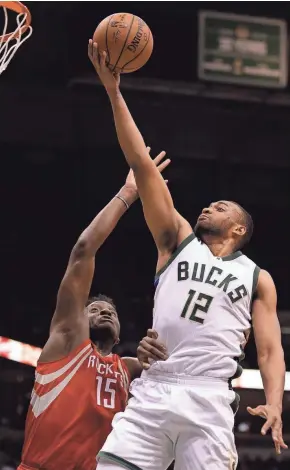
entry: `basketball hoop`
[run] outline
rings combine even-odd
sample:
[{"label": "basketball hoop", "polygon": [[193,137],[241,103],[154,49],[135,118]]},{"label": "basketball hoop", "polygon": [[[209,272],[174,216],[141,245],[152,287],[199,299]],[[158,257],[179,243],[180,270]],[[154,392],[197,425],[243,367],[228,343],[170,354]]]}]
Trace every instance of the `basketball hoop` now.
[{"label": "basketball hoop", "polygon": [[[0,5],[3,9],[4,17],[4,25],[2,35],[0,35],[0,75],[5,70],[18,49],[32,34],[31,19],[31,14],[27,7],[18,1],[0,1]],[[7,33],[9,16],[7,11],[12,11],[17,13],[16,21],[17,27],[13,32]]]}]

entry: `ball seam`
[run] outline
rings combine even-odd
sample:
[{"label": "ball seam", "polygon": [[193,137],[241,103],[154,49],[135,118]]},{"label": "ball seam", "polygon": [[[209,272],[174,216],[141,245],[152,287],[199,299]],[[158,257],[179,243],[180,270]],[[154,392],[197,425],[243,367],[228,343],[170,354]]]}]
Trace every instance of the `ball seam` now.
[{"label": "ball seam", "polygon": [[[142,50],[132,59],[125,64],[123,65],[123,69],[129,64],[137,59],[145,49],[149,42],[151,35],[151,33],[150,33],[147,41]],[[149,59],[150,58],[146,59],[149,60]]]},{"label": "ball seam", "polygon": [[114,72],[116,68],[119,61],[120,60],[127,43],[128,38],[132,28],[135,17],[135,15],[133,15],[131,22],[131,24],[125,40],[119,56],[113,68],[112,72]]}]

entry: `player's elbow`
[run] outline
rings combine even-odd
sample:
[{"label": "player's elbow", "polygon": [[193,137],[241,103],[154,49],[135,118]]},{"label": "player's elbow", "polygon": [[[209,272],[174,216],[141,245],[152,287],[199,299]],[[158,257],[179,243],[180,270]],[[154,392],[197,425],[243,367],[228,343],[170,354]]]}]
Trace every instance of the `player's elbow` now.
[{"label": "player's elbow", "polygon": [[148,153],[144,152],[140,151],[142,152],[134,152],[131,159],[130,166],[134,173],[136,178],[143,178],[145,179],[153,173],[154,175],[156,171],[156,166],[153,161],[150,157]]},{"label": "player's elbow", "polygon": [[80,237],[74,247],[72,251],[72,255],[75,260],[78,260],[83,259],[89,256],[90,252],[90,246],[88,242],[85,238],[81,237]]},{"label": "player's elbow", "polygon": [[273,360],[278,361],[284,362],[284,351],[282,347],[281,342],[280,344],[269,342],[269,344],[265,345],[262,350],[258,351],[258,363],[260,367],[268,363]]}]

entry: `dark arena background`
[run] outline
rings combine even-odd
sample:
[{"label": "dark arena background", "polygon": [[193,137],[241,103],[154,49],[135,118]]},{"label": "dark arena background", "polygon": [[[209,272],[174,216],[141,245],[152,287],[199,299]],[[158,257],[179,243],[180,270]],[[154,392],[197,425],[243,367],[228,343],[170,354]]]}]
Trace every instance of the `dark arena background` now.
[{"label": "dark arena background", "polygon": [[[32,14],[33,34],[20,48],[0,79],[1,115],[0,119],[1,263],[1,299],[0,336],[41,348],[45,343],[56,300],[56,294],[72,247],[78,236],[95,214],[113,197],[124,182],[128,167],[118,145],[108,100],[87,57],[87,43],[98,23],[110,13],[128,11],[142,17],[151,28],[155,43],[152,57],[142,70],[121,78],[122,89],[134,117],[154,155],[165,149],[173,162],[166,173],[177,209],[193,223],[203,207],[218,199],[238,200],[252,215],[255,225],[253,240],[245,252],[259,265],[271,273],[277,285],[279,317],[282,329],[287,369],[290,370],[289,229],[290,197],[290,92],[287,66],[288,58],[290,10],[284,2],[26,2]],[[155,247],[144,221],[140,203],[135,203],[97,256],[93,293],[105,293],[115,299],[122,324],[119,353],[135,355],[138,342],[151,325],[153,286],[156,256]],[[16,469],[20,458],[26,412],[34,379],[34,368],[24,363],[19,344],[1,341],[0,354],[0,470]],[[251,336],[246,352],[245,373],[240,384],[241,405],[236,418],[236,440],[240,457],[239,470],[280,470],[290,468],[289,451],[276,458],[270,435],[262,438],[260,431],[262,420],[247,415],[246,406],[265,403],[258,372],[254,342]],[[201,11],[230,13],[258,17],[261,47],[249,39],[250,22],[239,19],[234,27],[235,57],[227,61],[228,37],[216,37],[210,47],[207,34],[220,34],[227,16],[212,15],[210,33],[206,21],[198,28]],[[284,405],[284,439],[290,445],[290,381],[287,375]],[[281,19],[271,29],[265,19]]]}]

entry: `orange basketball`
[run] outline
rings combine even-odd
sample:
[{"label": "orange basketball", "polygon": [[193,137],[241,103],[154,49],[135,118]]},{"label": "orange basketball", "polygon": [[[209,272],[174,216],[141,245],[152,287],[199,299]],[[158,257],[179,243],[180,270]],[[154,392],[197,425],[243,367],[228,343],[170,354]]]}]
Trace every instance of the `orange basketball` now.
[{"label": "orange basketball", "polygon": [[107,55],[108,65],[111,70],[123,73],[129,73],[138,70],[147,62],[151,55],[153,48],[153,38],[150,29],[142,19],[130,13],[116,13],[104,19],[98,26],[93,35],[93,41],[97,43],[100,51],[106,51]]}]

